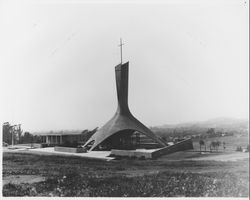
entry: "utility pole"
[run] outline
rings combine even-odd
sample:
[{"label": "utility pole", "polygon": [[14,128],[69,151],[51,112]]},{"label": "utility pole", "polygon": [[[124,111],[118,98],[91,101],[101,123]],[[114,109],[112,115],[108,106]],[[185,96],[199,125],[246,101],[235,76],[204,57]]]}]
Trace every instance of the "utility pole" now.
[{"label": "utility pole", "polygon": [[14,139],[13,134],[14,131],[13,130],[14,126],[12,126],[14,125],[10,126],[11,136],[11,144],[13,148]]},{"label": "utility pole", "polygon": [[17,127],[18,143],[19,145],[21,141],[21,139],[20,141],[22,133],[21,126],[21,124],[18,124]]}]

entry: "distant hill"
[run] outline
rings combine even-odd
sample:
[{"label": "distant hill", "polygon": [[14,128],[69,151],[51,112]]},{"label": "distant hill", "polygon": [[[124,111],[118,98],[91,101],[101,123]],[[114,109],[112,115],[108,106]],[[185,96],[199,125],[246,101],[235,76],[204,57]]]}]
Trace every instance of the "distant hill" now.
[{"label": "distant hill", "polygon": [[177,124],[168,124],[160,126],[151,127],[151,130],[157,134],[161,136],[178,136],[197,135],[201,135],[206,134],[207,130],[212,128],[216,131],[215,132],[225,133],[242,134],[248,134],[249,130],[249,123],[248,119],[223,118],[214,118],[216,119],[211,119],[206,121],[194,122],[183,123]]},{"label": "distant hill", "polygon": [[221,128],[225,129],[238,128],[248,129],[248,125],[249,121],[246,119],[242,119],[226,118],[214,118],[216,119],[212,119],[205,121],[195,122],[191,122],[176,124],[172,124],[168,125],[156,126],[159,128],[180,128],[187,127],[185,128],[191,127],[210,128]]}]

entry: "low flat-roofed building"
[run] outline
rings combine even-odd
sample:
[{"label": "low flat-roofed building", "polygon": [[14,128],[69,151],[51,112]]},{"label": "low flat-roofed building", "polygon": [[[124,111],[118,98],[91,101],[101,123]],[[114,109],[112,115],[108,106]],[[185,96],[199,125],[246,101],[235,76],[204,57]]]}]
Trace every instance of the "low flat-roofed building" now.
[{"label": "low flat-roofed building", "polygon": [[45,143],[49,145],[64,145],[77,144],[81,144],[85,142],[87,134],[90,131],[86,130],[83,131],[79,130],[65,130],[63,131],[56,131],[42,132],[38,132],[32,133],[32,135],[37,136],[39,136],[41,139],[41,143]]}]

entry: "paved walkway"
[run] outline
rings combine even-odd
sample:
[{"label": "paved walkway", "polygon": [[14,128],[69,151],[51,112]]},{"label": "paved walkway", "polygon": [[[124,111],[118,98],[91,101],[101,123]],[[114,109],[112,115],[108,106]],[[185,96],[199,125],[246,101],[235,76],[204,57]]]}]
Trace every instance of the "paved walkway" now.
[{"label": "paved walkway", "polygon": [[111,151],[92,151],[85,153],[76,153],[62,152],[56,151],[55,152],[54,147],[49,147],[45,148],[40,148],[30,149],[27,151],[41,152],[39,153],[45,152],[43,153],[48,153],[64,155],[70,155],[82,157],[93,158],[107,160],[107,161],[112,160],[115,158],[113,157],[107,157],[110,155]]},{"label": "paved walkway", "polygon": [[235,153],[226,154],[216,155],[201,157],[195,158],[191,158],[191,160],[206,160],[223,161],[235,161],[249,158],[249,153],[247,152],[243,153],[245,152],[233,152]]}]

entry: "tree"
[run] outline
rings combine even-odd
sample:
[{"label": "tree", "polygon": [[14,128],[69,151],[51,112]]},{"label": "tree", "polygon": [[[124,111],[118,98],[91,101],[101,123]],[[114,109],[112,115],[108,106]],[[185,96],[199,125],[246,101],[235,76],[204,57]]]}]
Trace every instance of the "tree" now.
[{"label": "tree", "polygon": [[203,140],[201,140],[199,141],[200,149],[200,153],[201,151],[201,146],[206,144],[205,143]]},{"label": "tree", "polygon": [[16,129],[17,125],[12,125],[8,122],[5,122],[3,125],[3,142],[5,142],[9,144],[15,144],[17,141],[17,131]]},{"label": "tree", "polygon": [[216,148],[217,152],[218,152],[219,147],[221,144],[221,142],[220,141],[216,141]]},{"label": "tree", "polygon": [[215,134],[215,128],[209,128],[206,133],[210,136],[214,136]]},{"label": "tree", "polygon": [[226,143],[224,141],[223,144],[223,148],[225,152],[226,147]]},{"label": "tree", "polygon": [[29,132],[25,132],[23,138],[23,143],[32,143],[33,141],[33,137]]},{"label": "tree", "polygon": [[241,146],[237,146],[236,151],[240,151],[241,152],[242,151],[242,147]]},{"label": "tree", "polygon": [[12,138],[11,131],[11,124],[10,126],[9,122],[7,122],[3,123],[3,127],[2,125],[3,131],[3,142],[5,142],[9,144],[11,144],[12,140],[11,142]]},{"label": "tree", "polygon": [[217,142],[216,141],[212,141],[210,145],[210,151],[212,151],[212,149],[217,150]]},{"label": "tree", "polygon": [[23,142],[21,141],[22,139],[22,132],[23,132],[21,128],[21,124],[18,124],[16,129],[17,135],[18,136],[17,139],[19,144]]},{"label": "tree", "polygon": [[35,135],[33,136],[32,134],[33,140],[33,142],[36,143],[42,143],[42,139],[41,136]]},{"label": "tree", "polygon": [[87,131],[85,134],[86,140],[85,143],[88,139],[89,141],[89,139],[98,129],[98,127],[96,127],[96,128],[90,131]]},{"label": "tree", "polygon": [[220,141],[212,141],[210,145],[210,150],[211,152],[211,147],[214,147],[212,148],[218,152],[218,149],[221,143]]}]

